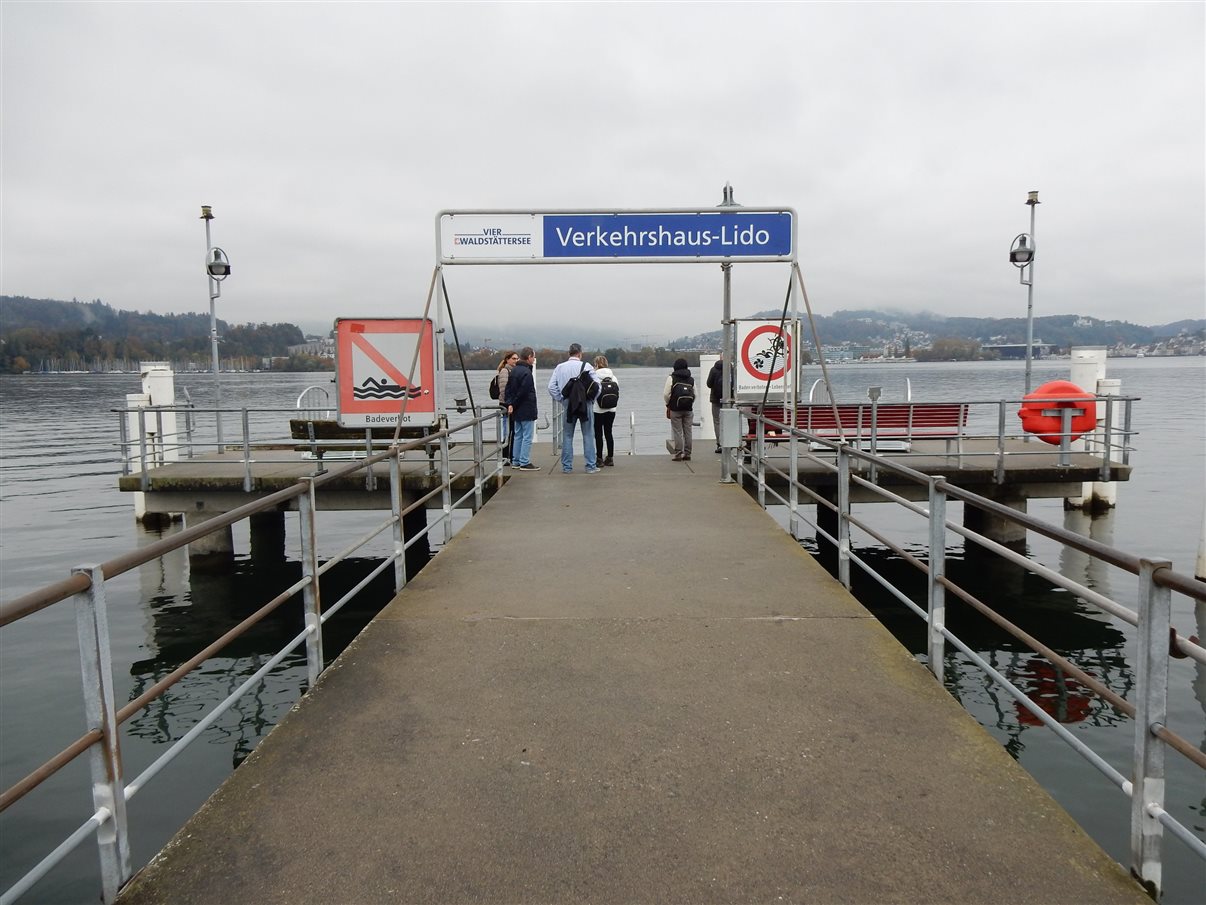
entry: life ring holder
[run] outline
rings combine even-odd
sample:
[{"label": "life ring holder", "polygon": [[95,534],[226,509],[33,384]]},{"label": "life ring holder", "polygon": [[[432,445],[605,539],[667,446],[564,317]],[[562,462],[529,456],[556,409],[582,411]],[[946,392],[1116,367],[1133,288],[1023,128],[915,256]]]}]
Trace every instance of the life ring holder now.
[{"label": "life ring holder", "polygon": [[[1061,445],[1067,429],[1067,440],[1074,440],[1095,429],[1097,422],[1096,397],[1070,381],[1058,380],[1044,384],[1025,396],[1018,414],[1024,431],[1051,445]],[[1067,410],[1072,410],[1066,430],[1064,424]]]}]

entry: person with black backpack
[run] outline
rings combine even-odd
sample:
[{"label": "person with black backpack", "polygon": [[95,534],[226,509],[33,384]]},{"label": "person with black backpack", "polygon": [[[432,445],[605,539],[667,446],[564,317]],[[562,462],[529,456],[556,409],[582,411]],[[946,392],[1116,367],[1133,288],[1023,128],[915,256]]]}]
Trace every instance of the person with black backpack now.
[{"label": "person with black backpack", "polygon": [[[613,466],[614,445],[613,424],[616,416],[620,393],[619,385],[605,355],[598,355],[593,362],[596,377],[601,385],[593,404],[594,432],[596,458],[604,466]],[[604,458],[604,444],[606,444],[606,455]]]},{"label": "person with black backpack", "polygon": [[587,475],[600,473],[593,438],[593,401],[598,394],[599,386],[592,366],[581,359],[582,349],[579,343],[572,343],[569,348],[568,358],[554,369],[548,385],[548,393],[562,408],[565,420],[561,456],[562,472],[572,473],[574,429],[580,425]]},{"label": "person with black backpack", "polygon": [[666,443],[674,461],[690,461],[692,449],[692,428],[693,406],[695,398],[695,382],[685,358],[678,358],[674,363],[674,368],[666,380],[663,395],[664,401],[667,407],[666,412],[671,428],[671,440]]}]

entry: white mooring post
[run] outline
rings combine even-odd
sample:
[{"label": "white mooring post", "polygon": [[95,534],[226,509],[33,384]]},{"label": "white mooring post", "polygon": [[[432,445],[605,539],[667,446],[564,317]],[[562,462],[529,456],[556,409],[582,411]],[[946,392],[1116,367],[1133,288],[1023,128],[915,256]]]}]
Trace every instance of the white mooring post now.
[{"label": "white mooring post", "polygon": [[[1086,346],[1071,348],[1070,381],[1085,390],[1100,395],[1119,395],[1120,380],[1105,380],[1107,353],[1105,346]],[[1116,502],[1116,485],[1112,482],[1083,482],[1080,496],[1066,498],[1065,505],[1069,508],[1099,509],[1112,508]],[[1105,441],[1104,426],[1106,419],[1106,405],[1112,405],[1110,443],[1118,443],[1115,434],[1121,430],[1121,406],[1116,403],[1098,402],[1097,407],[1097,428],[1088,439],[1073,441],[1072,448],[1079,451],[1089,448],[1100,450]]]},{"label": "white mooring post", "polygon": [[[176,414],[172,411],[153,411],[175,406],[174,374],[169,362],[140,362],[142,393],[127,394],[126,431],[129,445],[121,452],[133,470],[143,470],[144,448],[147,468],[178,460],[181,439],[177,432]],[[140,491],[134,493],[135,518],[140,522],[147,519],[145,494]]]}]

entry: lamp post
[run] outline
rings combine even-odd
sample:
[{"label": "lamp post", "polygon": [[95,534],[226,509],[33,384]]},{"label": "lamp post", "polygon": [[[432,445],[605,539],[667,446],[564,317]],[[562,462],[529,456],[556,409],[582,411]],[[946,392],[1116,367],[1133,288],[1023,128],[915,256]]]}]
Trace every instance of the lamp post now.
[{"label": "lamp post", "polygon": [[1030,232],[1017,235],[1013,241],[1010,252],[1010,260],[1019,270],[1020,283],[1028,287],[1026,344],[1025,355],[1025,394],[1029,396],[1032,386],[1033,325],[1033,263],[1036,250],[1034,238],[1035,234],[1035,208],[1039,203],[1037,191],[1029,191],[1027,203],[1030,208]]},{"label": "lamp post", "polygon": [[[723,356],[722,375],[722,420],[725,416],[725,412],[733,408],[735,403],[732,392],[733,367],[735,362],[731,312],[731,262],[723,262],[721,266],[723,278],[722,351]],[[730,455],[736,446],[729,437],[729,448],[725,448],[721,457],[721,483],[733,483],[734,462],[730,461]],[[727,181],[722,192],[722,203],[717,206],[721,209],[729,209],[741,207],[734,199],[732,186]],[[720,425],[714,425],[719,446],[721,439]]]},{"label": "lamp post", "polygon": [[222,425],[220,375],[215,301],[221,294],[220,284],[230,273],[231,267],[226,253],[222,249],[212,245],[210,230],[210,221],[214,218],[211,207],[202,205],[201,219],[205,220],[206,243],[207,249],[205,263],[209,288],[210,330],[213,374],[214,374],[216,421],[217,444],[219,453],[224,452],[224,443]]}]

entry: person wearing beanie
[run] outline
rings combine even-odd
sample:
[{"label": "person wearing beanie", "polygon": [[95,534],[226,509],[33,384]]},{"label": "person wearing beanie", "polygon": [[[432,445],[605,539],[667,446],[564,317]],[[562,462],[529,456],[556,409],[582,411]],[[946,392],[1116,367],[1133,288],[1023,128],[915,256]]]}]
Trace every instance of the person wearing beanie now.
[{"label": "person wearing beanie", "polygon": [[690,461],[692,449],[692,424],[695,382],[685,358],[677,358],[671,374],[667,376],[662,397],[667,407],[666,412],[671,428],[671,438],[667,443],[667,448],[671,452],[673,461]]}]

